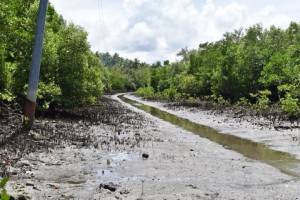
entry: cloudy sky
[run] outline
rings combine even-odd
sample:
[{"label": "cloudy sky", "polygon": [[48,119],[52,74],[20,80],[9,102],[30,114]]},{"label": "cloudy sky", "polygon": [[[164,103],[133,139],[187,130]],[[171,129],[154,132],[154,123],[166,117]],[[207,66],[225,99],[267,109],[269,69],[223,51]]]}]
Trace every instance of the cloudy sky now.
[{"label": "cloudy sky", "polygon": [[108,52],[112,53],[117,52],[122,56],[128,58],[138,58],[142,61],[151,62],[167,60],[174,61],[177,59],[176,54],[181,48],[188,47],[189,49],[198,47],[201,42],[214,41],[221,39],[224,32],[230,32],[241,27],[246,28],[257,23],[261,23],[266,28],[271,25],[275,25],[285,29],[291,21],[300,22],[300,4],[299,0],[289,0],[285,1],[279,0],[49,0],[59,14],[62,14],[65,19],[85,28],[89,34],[89,41],[93,51]]}]

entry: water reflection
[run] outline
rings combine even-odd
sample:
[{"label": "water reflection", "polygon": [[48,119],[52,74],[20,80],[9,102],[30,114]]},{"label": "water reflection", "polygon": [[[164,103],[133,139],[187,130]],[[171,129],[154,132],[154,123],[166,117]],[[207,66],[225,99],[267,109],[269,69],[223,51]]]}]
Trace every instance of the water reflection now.
[{"label": "water reflection", "polygon": [[120,94],[119,98],[123,101],[131,105],[163,120],[179,126],[187,130],[199,135],[212,141],[222,145],[229,149],[233,150],[243,155],[248,158],[258,160],[268,164],[278,169],[282,172],[286,174],[294,176],[300,178],[300,161],[296,159],[293,155],[286,153],[270,149],[270,148],[263,144],[254,142],[249,140],[240,138],[236,136],[225,134],[220,133],[212,128],[195,123],[187,119],[182,118],[169,113],[150,106],[145,105],[133,100],[127,98]]}]

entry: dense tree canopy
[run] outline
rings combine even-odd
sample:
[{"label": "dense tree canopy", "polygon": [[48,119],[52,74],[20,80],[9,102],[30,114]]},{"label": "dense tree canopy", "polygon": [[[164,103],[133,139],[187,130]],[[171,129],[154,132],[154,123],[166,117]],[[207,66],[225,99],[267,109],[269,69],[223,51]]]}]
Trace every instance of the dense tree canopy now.
[{"label": "dense tree canopy", "polygon": [[[104,81],[107,73],[100,63],[96,55],[90,50],[90,46],[87,41],[87,32],[82,28],[72,23],[67,23],[55,10],[50,4],[47,13],[45,38],[44,40],[39,87],[38,104],[46,109],[50,103],[65,106],[70,106],[81,105],[85,103],[92,103],[101,95],[105,86]],[[38,4],[39,1],[33,0],[12,0],[10,1],[1,1],[0,6],[0,100],[23,99],[25,94],[27,85],[36,23]]]},{"label": "dense tree canopy", "polygon": [[266,30],[259,24],[252,26],[245,30],[241,29],[229,33],[225,33],[221,40],[214,42],[200,44],[198,50],[189,50],[185,47],[177,54],[183,58],[180,62],[169,64],[159,68],[151,68],[151,83],[148,87],[139,89],[137,93],[147,96],[150,94],[154,97],[174,99],[175,98],[182,98],[211,97],[225,99],[235,102],[247,99],[255,103],[280,103],[282,110],[299,115],[300,79],[300,25],[292,21],[289,27],[285,30],[273,26]]},{"label": "dense tree canopy", "polygon": [[[38,102],[41,107],[48,108],[51,103],[64,106],[72,106],[95,102],[102,95],[103,91],[134,91],[138,89],[138,93],[146,96],[170,99],[184,99],[210,98],[235,102],[246,100],[256,104],[263,109],[271,103],[278,103],[281,107],[282,111],[294,115],[299,115],[300,78],[300,25],[292,21],[287,29],[283,29],[273,26],[267,29],[258,24],[245,29],[241,29],[226,33],[220,41],[201,43],[198,49],[192,50],[184,48],[177,54],[182,60],[171,63],[167,61],[147,64],[137,59],[131,60],[122,58],[116,53],[112,55],[108,53],[92,52],[87,41],[87,33],[82,27],[66,22],[50,4],[47,13],[46,26],[39,89]],[[0,2],[0,101],[7,101],[24,99],[27,85],[35,29],[38,4],[37,0],[12,0]]]}]

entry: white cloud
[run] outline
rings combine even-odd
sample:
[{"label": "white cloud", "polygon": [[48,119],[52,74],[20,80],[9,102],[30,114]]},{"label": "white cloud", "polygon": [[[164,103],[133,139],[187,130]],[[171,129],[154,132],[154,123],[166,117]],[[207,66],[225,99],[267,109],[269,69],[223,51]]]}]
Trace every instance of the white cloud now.
[{"label": "white cloud", "polygon": [[[275,25],[286,28],[291,20],[296,19],[299,15],[294,5],[289,5],[279,0],[275,0],[271,2],[263,1],[256,2],[248,0],[233,1],[208,0],[204,1],[192,0],[118,0],[111,1],[95,0],[88,0],[84,1],[78,0],[67,1],[57,0],[50,0],[54,5],[58,12],[62,14],[67,20],[71,20],[80,25],[85,27],[90,34],[89,39],[93,50],[103,51],[117,52],[121,55],[131,58],[137,57],[143,61],[153,62],[157,60],[163,61],[164,59],[175,60],[177,52],[183,47],[196,48],[202,42],[219,40],[225,32],[229,32],[242,27],[246,28],[257,23],[263,23],[264,27]],[[102,1],[103,7],[97,7]],[[290,0],[297,5],[295,0]]]},{"label": "white cloud", "polygon": [[137,9],[144,4],[150,1],[151,0],[124,0],[123,3],[124,8],[129,11],[133,11]]},{"label": "white cloud", "polygon": [[160,49],[165,50],[168,46],[167,41],[165,37],[160,37],[158,38],[157,39],[157,43],[158,49]]}]

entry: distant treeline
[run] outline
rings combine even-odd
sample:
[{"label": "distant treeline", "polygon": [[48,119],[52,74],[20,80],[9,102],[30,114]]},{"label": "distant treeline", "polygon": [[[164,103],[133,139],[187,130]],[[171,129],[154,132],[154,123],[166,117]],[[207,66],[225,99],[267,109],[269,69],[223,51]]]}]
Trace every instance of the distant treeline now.
[{"label": "distant treeline", "polygon": [[109,85],[107,89],[109,91],[134,91],[138,88],[147,86],[150,79],[150,66],[144,62],[140,62],[137,58],[133,60],[121,58],[116,52],[113,56],[108,53],[102,53],[96,52],[97,56],[99,57],[101,62],[104,66],[108,68],[109,74]]}]

